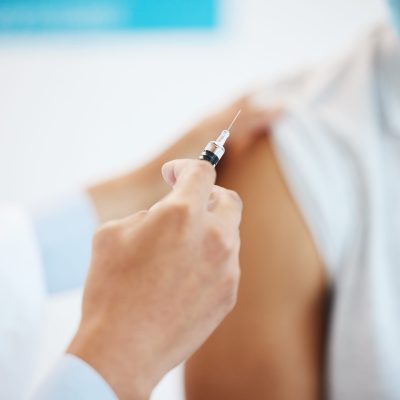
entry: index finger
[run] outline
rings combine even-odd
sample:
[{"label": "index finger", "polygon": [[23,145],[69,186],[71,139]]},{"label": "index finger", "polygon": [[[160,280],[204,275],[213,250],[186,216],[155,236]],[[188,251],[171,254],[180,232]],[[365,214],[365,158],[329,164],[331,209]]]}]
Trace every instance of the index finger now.
[{"label": "index finger", "polygon": [[189,201],[191,204],[206,208],[208,203],[208,200],[214,186],[216,178],[216,173],[214,168],[208,162],[201,160],[192,160],[187,159],[183,160],[177,160],[166,163],[161,170],[165,181],[172,186],[174,190],[171,196]]}]

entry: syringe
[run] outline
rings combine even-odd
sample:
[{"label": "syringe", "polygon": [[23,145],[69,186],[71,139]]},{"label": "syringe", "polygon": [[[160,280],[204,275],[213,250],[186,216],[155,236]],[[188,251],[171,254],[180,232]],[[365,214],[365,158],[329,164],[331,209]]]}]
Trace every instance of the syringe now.
[{"label": "syringe", "polygon": [[208,143],[208,144],[203,151],[199,159],[207,161],[211,163],[215,168],[223,156],[225,152],[224,144],[225,144],[230,135],[230,132],[241,112],[241,110],[239,110],[235,117],[228,128],[228,129],[222,131],[216,141],[212,141]]}]

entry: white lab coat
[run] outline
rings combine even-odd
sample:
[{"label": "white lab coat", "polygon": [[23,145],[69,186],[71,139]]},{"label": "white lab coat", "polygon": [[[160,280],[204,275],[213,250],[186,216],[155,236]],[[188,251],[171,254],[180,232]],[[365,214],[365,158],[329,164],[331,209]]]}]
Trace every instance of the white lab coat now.
[{"label": "white lab coat", "polygon": [[115,400],[115,395],[109,386],[96,371],[83,361],[71,355],[62,354],[42,383],[33,392],[32,384],[39,355],[45,297],[47,293],[57,293],[79,288],[83,285],[89,263],[92,234],[97,224],[96,215],[90,200],[84,192],[77,194],[50,204],[46,208],[31,215],[14,206],[0,206],[0,396],[1,400],[22,400],[32,397],[38,400],[59,399],[59,400],[82,399]]},{"label": "white lab coat", "polygon": [[26,398],[34,371],[38,355],[39,342],[42,326],[45,292],[39,253],[30,221],[27,215],[21,210],[12,206],[0,206],[0,350],[0,399],[15,400]]}]

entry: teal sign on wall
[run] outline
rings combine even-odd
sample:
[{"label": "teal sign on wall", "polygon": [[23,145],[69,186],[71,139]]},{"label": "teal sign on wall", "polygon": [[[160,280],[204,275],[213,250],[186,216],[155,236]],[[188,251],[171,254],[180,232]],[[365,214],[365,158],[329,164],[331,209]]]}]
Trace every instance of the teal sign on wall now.
[{"label": "teal sign on wall", "polygon": [[98,31],[131,30],[162,29],[208,29],[217,26],[218,0],[70,0],[0,0],[0,32],[38,32],[61,31]]}]

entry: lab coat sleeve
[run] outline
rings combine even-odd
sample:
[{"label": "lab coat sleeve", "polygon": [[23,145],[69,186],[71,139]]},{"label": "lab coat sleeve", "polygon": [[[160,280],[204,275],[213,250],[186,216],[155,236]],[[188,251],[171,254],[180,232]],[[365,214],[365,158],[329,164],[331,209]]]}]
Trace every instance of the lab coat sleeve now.
[{"label": "lab coat sleeve", "polygon": [[39,342],[42,331],[42,327],[45,295],[40,258],[30,218],[27,213],[15,206],[1,205],[0,210],[0,306],[1,311],[0,326],[0,399],[14,399],[18,400],[26,398],[39,354]]},{"label": "lab coat sleeve", "polygon": [[79,358],[67,354],[61,358],[48,376],[43,382],[33,396],[33,400],[90,400],[94,399],[99,400],[116,400],[117,398],[113,391],[103,378],[91,367]]},{"label": "lab coat sleeve", "polygon": [[82,286],[85,280],[90,261],[91,245],[92,236],[97,224],[94,208],[89,199],[83,192],[46,206],[42,211],[36,210],[33,214],[33,224],[41,256],[45,280],[48,292],[53,293],[76,289]]}]

